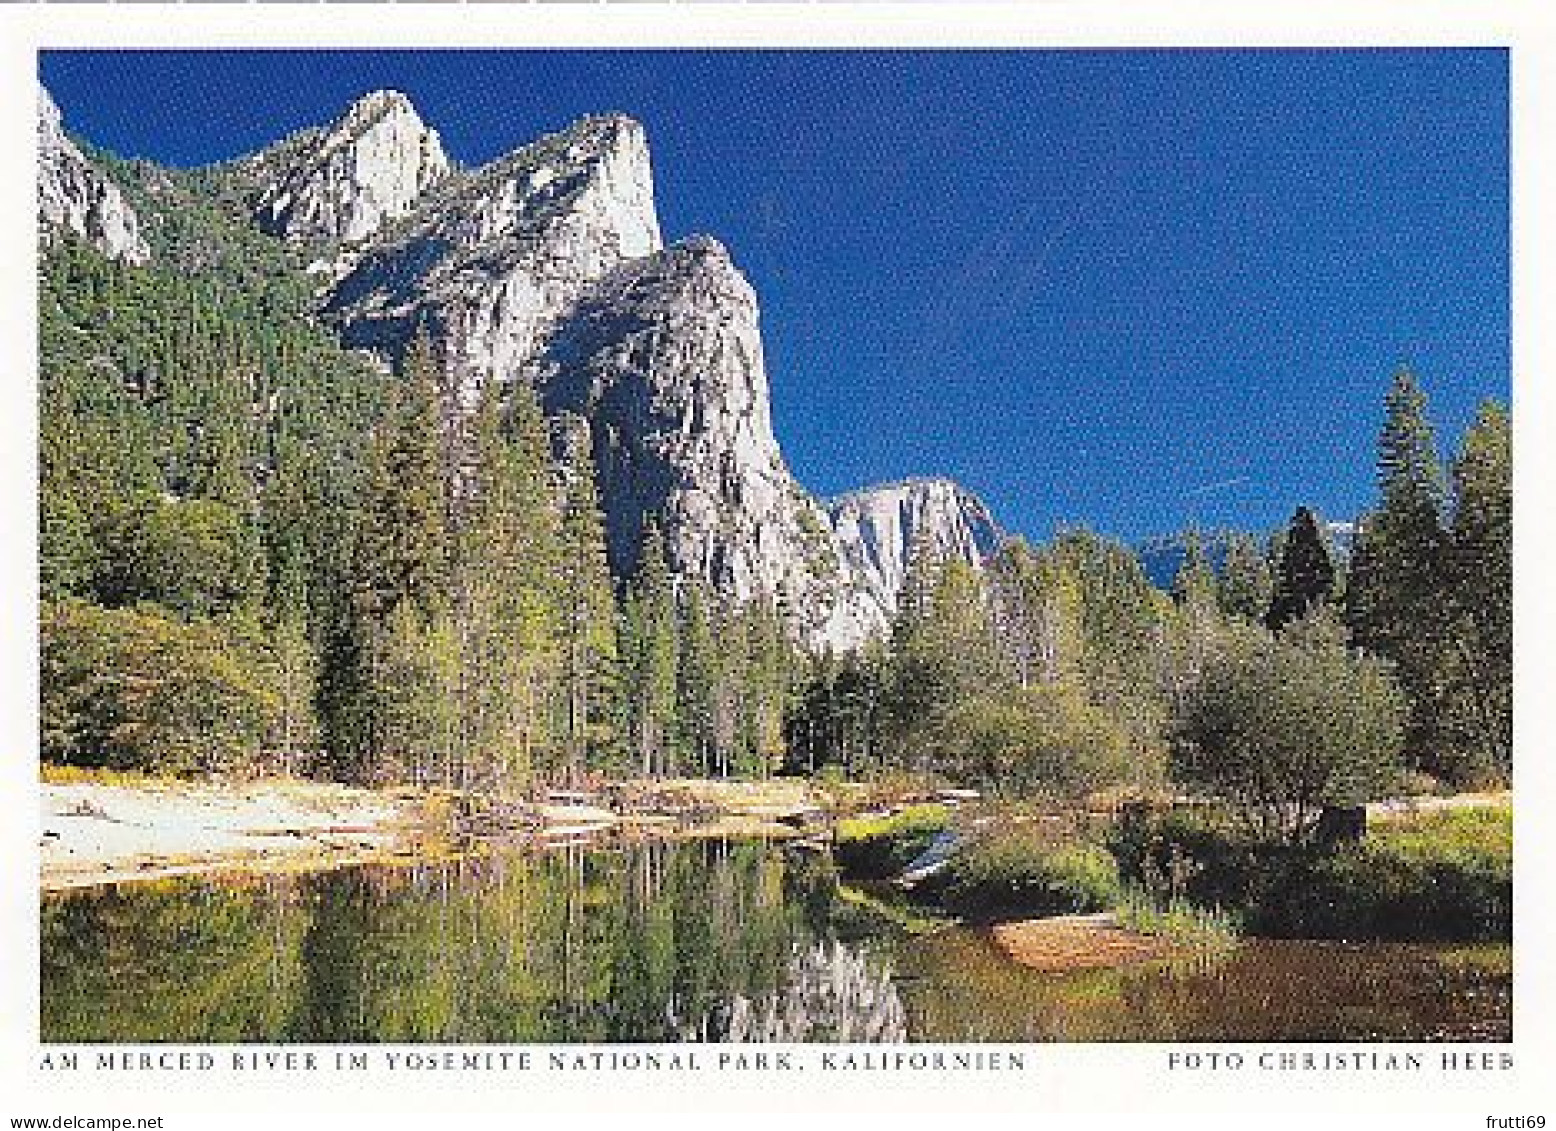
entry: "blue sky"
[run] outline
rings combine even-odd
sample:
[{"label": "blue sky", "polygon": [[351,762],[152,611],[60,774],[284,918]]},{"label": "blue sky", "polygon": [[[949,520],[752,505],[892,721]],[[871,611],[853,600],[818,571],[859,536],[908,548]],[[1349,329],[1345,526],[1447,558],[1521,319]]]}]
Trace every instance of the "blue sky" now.
[{"label": "blue sky", "polygon": [[1389,375],[1409,363],[1427,389],[1442,446],[1452,449],[1482,398],[1509,396],[1507,58],[1503,51],[835,52],[45,53],[39,67],[74,133],[123,154],[186,166],[228,158],[335,115],[356,95],[384,86],[408,92],[458,162],[479,164],[588,112],[626,111],[648,126],[662,226],[669,240],[704,231],[725,241],[760,297],[777,433],[796,475],[820,495],[914,474],[950,474],[982,494],[1007,526],[1043,538],[1059,523],[1083,523],[1130,539],[1198,524],[1273,527],[1301,502],[1349,518],[1372,501],[1372,452]]}]

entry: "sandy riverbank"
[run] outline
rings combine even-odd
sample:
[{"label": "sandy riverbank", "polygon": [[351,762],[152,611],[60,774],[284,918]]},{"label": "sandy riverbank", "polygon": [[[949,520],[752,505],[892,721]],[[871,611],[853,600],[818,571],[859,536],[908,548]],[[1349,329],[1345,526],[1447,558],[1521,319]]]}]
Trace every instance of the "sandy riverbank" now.
[{"label": "sandy riverbank", "polygon": [[368,859],[408,847],[425,822],[425,798],[413,793],[381,792],[307,781],[275,780],[234,784],[148,781],[134,784],[83,782],[40,784],[41,826],[41,881],[45,890],[201,871],[223,866],[294,867]]},{"label": "sandy riverbank", "polygon": [[[413,790],[372,790],[297,779],[274,779],[242,783],[94,780],[41,782],[41,887],[51,890],[228,868],[267,870],[325,867],[368,860],[416,856],[451,833],[450,795]],[[517,806],[528,828],[512,834],[546,844],[599,836],[712,835],[798,835],[804,816],[819,813],[822,802],[806,783],[796,781],[740,782],[680,780],[648,783],[615,783],[605,795],[566,795],[542,804]]]},{"label": "sandy riverbank", "polygon": [[1002,951],[1019,964],[1039,971],[1055,973],[1114,967],[1174,958],[1189,953],[1188,949],[1168,939],[1135,932],[1122,927],[1110,912],[1086,915],[1068,915],[1001,923],[992,928],[993,939]]}]

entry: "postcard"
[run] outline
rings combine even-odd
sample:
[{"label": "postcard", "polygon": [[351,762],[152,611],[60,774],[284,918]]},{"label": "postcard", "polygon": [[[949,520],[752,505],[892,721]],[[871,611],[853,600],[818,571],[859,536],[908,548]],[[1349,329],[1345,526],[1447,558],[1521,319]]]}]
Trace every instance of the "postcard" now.
[{"label": "postcard", "polygon": [[70,1127],[369,1126],[542,1109],[1133,1112],[1213,1122],[1249,1110],[1432,1126],[1539,1127],[1548,1054],[1540,807],[1548,514],[1540,377],[1548,144],[1516,133],[1540,121],[1541,21],[1384,23],[1382,4],[1341,23],[1290,13],[1149,16],[1134,30],[1060,6],[335,5],[44,6],[8,14],[6,144],[16,164],[6,269],[13,546],[12,811],[10,943],[6,1110],[11,1126]]}]

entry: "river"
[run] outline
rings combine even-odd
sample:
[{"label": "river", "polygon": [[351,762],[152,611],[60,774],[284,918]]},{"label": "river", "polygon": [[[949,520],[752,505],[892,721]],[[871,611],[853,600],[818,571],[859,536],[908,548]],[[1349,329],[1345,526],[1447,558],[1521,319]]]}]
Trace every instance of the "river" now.
[{"label": "river", "polygon": [[1447,947],[1249,939],[1228,955],[1171,964],[1060,974],[1029,971],[1006,958],[984,930],[926,919],[841,885],[827,855],[775,842],[691,839],[606,847],[506,850],[451,861],[347,867],[305,874],[190,877],[96,887],[46,895],[42,899],[42,1039],[46,1042],[422,1042],[935,1041],[1507,1040],[1511,1034],[1511,955],[1508,946]]}]

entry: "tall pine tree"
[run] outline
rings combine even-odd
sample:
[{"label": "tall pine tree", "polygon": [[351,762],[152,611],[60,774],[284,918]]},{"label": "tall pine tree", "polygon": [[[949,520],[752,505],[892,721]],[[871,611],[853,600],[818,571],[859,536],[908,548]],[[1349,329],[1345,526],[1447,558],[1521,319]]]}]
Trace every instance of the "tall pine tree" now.
[{"label": "tall pine tree", "polygon": [[[430,749],[427,745],[449,736],[445,726],[424,726],[400,708],[400,701],[429,699],[427,684],[445,677],[448,558],[440,407],[435,364],[425,335],[419,336],[407,356],[403,375],[375,435],[369,455],[366,494],[354,558],[350,608],[326,655],[333,667],[327,687],[331,754],[341,775],[366,781],[411,769],[420,781],[436,775],[451,781],[451,749]],[[424,681],[415,687],[400,682],[411,677]]]},{"label": "tall pine tree", "polygon": [[617,646],[616,615],[589,433],[579,428],[569,439],[557,582],[561,616],[564,771],[568,780],[576,783],[591,763],[608,755],[615,738],[612,731],[617,685]]},{"label": "tall pine tree", "polygon": [[1512,755],[1513,645],[1513,538],[1511,423],[1507,410],[1495,403],[1483,404],[1452,468],[1454,511],[1450,534],[1449,573],[1457,614],[1456,666],[1469,740],[1479,747],[1482,761],[1501,780],[1510,778]]},{"label": "tall pine tree", "polygon": [[1444,524],[1445,484],[1423,393],[1408,370],[1398,371],[1385,400],[1385,421],[1380,434],[1377,467],[1380,503],[1359,525],[1346,605],[1346,618],[1356,644],[1393,662],[1410,704],[1406,751],[1418,766],[1450,778],[1463,778],[1471,773],[1453,739],[1445,676],[1452,646],[1451,602],[1448,583],[1448,535]]},{"label": "tall pine tree", "polygon": [[667,563],[663,536],[651,518],[645,524],[637,572],[629,587],[630,649],[622,648],[628,727],[639,771],[645,776],[663,776],[676,772],[676,752],[680,735],[677,717],[678,695],[678,639],[675,595]]},{"label": "tall pine tree", "polygon": [[1271,602],[1264,622],[1271,631],[1278,632],[1290,622],[1300,619],[1330,599],[1335,586],[1335,568],[1316,518],[1308,508],[1299,506],[1290,521],[1282,547]]}]

